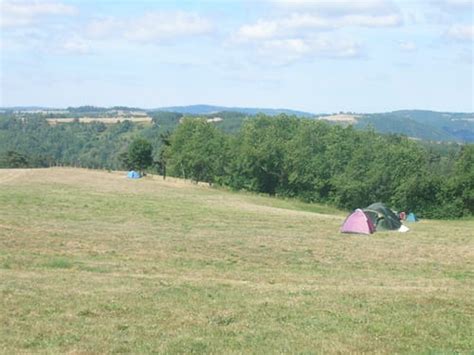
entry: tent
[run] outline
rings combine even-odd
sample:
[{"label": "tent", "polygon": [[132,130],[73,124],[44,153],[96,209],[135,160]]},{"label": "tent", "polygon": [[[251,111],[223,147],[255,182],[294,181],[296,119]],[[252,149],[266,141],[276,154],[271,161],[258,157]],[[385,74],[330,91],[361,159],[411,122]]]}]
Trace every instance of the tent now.
[{"label": "tent", "polygon": [[362,210],[368,217],[376,228],[378,230],[399,230],[402,224],[399,218],[392,210],[388,208],[384,205],[379,202],[370,205]]},{"label": "tent", "polygon": [[127,177],[131,179],[137,179],[141,178],[141,176],[139,172],[133,170],[128,172]]},{"label": "tent", "polygon": [[418,219],[414,213],[409,213],[406,219],[407,222],[417,222],[418,220]]},{"label": "tent", "polygon": [[370,234],[372,234],[375,230],[375,226],[367,215],[361,209],[357,209],[348,216],[341,227],[341,232],[344,233]]}]

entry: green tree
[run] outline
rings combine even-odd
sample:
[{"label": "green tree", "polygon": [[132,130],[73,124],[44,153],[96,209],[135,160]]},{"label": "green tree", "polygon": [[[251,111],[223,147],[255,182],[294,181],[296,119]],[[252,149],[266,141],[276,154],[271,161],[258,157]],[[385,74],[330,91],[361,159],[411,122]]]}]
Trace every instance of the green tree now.
[{"label": "green tree", "polygon": [[158,167],[158,170],[163,177],[163,179],[166,179],[167,173],[167,154],[170,148],[171,144],[171,135],[170,131],[166,131],[166,132],[160,134],[160,138],[161,146],[159,151],[159,155],[158,160],[156,163]]},{"label": "green tree", "polygon": [[128,150],[127,158],[128,168],[144,172],[146,168],[152,165],[153,161],[152,154],[153,149],[151,143],[146,140],[141,138],[137,138],[129,145]]},{"label": "green tree", "polygon": [[131,167],[132,165],[130,161],[128,151],[123,151],[125,152],[121,152],[118,156],[119,163],[121,168],[128,170],[132,169]]},{"label": "green tree", "polygon": [[228,138],[212,124],[207,122],[203,119],[185,118],[170,138],[169,147],[165,147],[165,155],[169,170],[172,175],[194,180],[212,183],[216,182],[220,183],[220,179],[224,174],[228,149]]},{"label": "green tree", "polygon": [[285,194],[288,183],[288,172],[285,168],[285,157],[287,153],[287,144],[296,128],[299,120],[282,115],[275,117],[271,117],[260,114],[257,118],[245,121],[236,142],[235,150],[236,148],[235,160],[232,165],[232,173],[231,186],[237,189],[245,189],[267,193],[271,195],[278,193]]},{"label": "green tree", "polygon": [[453,190],[453,194],[459,198],[462,204],[463,212],[464,215],[474,214],[474,144],[468,144],[463,147],[455,164],[455,175],[451,182],[451,185]]},{"label": "green tree", "polygon": [[0,160],[0,165],[1,165],[7,168],[25,168],[29,166],[28,163],[28,159],[25,155],[15,151],[11,150],[7,151],[2,160],[1,162]]}]

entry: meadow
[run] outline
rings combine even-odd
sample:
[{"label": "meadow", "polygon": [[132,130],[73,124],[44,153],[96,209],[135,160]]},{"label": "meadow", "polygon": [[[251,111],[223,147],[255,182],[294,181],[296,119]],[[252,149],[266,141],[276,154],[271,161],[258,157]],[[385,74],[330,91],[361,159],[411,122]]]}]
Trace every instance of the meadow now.
[{"label": "meadow", "polygon": [[379,232],[369,236],[339,234],[339,228],[347,212],[325,206],[250,194],[232,192],[180,180],[150,176],[137,180],[126,180],[125,173],[66,168],[0,170],[0,352],[5,353],[254,353],[275,353],[366,352],[387,353],[474,352],[474,220],[441,221],[425,220],[410,225],[409,233]]}]

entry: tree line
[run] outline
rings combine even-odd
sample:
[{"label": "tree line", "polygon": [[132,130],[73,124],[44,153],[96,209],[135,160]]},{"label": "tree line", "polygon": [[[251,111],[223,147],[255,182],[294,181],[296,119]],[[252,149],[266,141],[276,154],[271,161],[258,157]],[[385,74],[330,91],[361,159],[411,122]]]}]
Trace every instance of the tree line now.
[{"label": "tree line", "polygon": [[43,167],[55,165],[79,166],[93,168],[145,170],[231,188],[300,199],[304,201],[325,203],[348,209],[366,206],[375,201],[382,201],[399,210],[412,211],[429,218],[453,218],[472,215],[474,211],[474,145],[450,145],[423,144],[398,135],[380,135],[371,130],[357,131],[351,126],[343,127],[325,122],[282,115],[275,117],[261,115],[252,118],[236,117],[237,126],[232,119],[224,119],[223,124],[209,123],[204,119],[186,118],[174,113],[157,113],[151,124],[142,125],[126,121],[111,125],[76,122],[51,126],[41,117],[24,120],[10,116],[0,117],[0,167]]},{"label": "tree line", "polygon": [[343,127],[319,121],[299,119],[283,115],[272,117],[262,116],[245,122],[237,134],[230,136],[203,120],[187,119],[181,123],[170,137],[169,145],[162,147],[162,153],[170,175],[225,186],[238,190],[245,190],[274,195],[297,198],[309,202],[329,203],[345,209],[364,207],[376,201],[382,201],[399,210],[413,211],[424,217],[435,218],[451,218],[472,215],[474,211],[474,145],[464,145],[452,161],[448,162],[423,148],[419,143],[399,135],[381,135],[371,131],[357,131],[350,126]]}]

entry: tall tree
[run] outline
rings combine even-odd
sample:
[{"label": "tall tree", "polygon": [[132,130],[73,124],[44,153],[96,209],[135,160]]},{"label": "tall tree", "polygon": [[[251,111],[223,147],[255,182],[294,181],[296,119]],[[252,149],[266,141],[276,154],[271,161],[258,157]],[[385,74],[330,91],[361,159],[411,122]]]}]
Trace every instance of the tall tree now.
[{"label": "tall tree", "polygon": [[212,183],[219,182],[220,175],[222,176],[226,159],[228,141],[227,137],[212,124],[207,122],[203,119],[188,118],[183,120],[171,137],[169,149],[166,150],[166,156],[170,171],[173,175],[191,179],[197,182],[200,181]]},{"label": "tall tree", "polygon": [[0,166],[3,166],[7,168],[23,168],[28,167],[28,159],[25,155],[15,151],[11,150],[7,151],[3,158],[4,159],[0,159]]},{"label": "tall tree", "polygon": [[163,177],[163,179],[166,179],[167,173],[167,157],[170,145],[171,145],[171,135],[170,131],[166,131],[166,132],[160,134],[160,138],[161,146],[159,152],[159,157],[157,162],[159,172],[160,172]]},{"label": "tall tree", "polygon": [[255,119],[246,121],[241,129],[237,142],[237,159],[232,167],[233,180],[234,188],[245,188],[250,190],[262,192],[274,195],[278,192],[284,192],[287,186],[288,173],[285,169],[285,159],[287,142],[291,139],[293,133],[298,123],[297,119],[281,115],[277,117],[271,117],[260,115]]},{"label": "tall tree", "polygon": [[129,169],[133,169],[142,172],[147,168],[152,165],[153,161],[152,154],[153,149],[151,143],[144,139],[140,138],[136,138],[130,145],[128,149],[128,157]]}]

